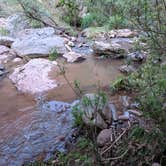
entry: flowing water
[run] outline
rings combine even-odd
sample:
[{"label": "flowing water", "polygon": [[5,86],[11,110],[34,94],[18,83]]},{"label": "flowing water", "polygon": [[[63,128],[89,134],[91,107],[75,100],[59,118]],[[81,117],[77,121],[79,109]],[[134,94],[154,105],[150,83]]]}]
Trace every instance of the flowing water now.
[{"label": "flowing water", "polygon": [[[50,78],[55,79],[61,83],[60,86],[47,92],[43,93],[44,99],[38,101],[36,97],[28,94],[23,94],[17,91],[15,87],[8,78],[6,78],[0,81],[0,166],[10,165],[11,166],[18,166],[23,164],[23,163],[39,159],[39,156],[43,155],[43,158],[49,158],[52,152],[56,150],[63,151],[65,150],[65,141],[70,135],[72,131],[72,127],[71,104],[69,104],[77,98],[77,97],[66,81],[62,75],[58,75],[53,69],[52,72],[49,74]],[[84,93],[94,92],[99,86],[102,87],[109,85],[115,79],[120,75],[119,71],[119,67],[122,62],[117,60],[105,59],[97,59],[93,56],[89,55],[86,60],[80,63],[69,64],[65,64],[66,72],[66,76],[68,80],[72,83],[76,80],[80,81],[80,86]],[[45,102],[42,100],[49,101],[53,102]],[[57,101],[65,101],[63,102],[55,102]],[[43,102],[42,104],[39,102]]]}]

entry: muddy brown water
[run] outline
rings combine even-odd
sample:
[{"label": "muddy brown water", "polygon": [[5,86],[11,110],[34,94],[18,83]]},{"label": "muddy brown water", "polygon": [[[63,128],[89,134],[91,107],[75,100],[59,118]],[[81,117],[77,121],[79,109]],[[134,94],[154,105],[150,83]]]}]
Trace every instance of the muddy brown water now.
[{"label": "muddy brown water", "polygon": [[[15,87],[8,78],[6,78],[0,81],[0,166],[3,165],[17,166],[21,165],[25,162],[34,161],[42,152],[45,153],[51,152],[56,149],[57,145],[60,145],[57,140],[58,134],[63,137],[67,132],[67,127],[71,125],[71,119],[68,118],[64,120],[65,117],[70,117],[69,112],[60,112],[61,117],[54,112],[47,112],[39,111],[37,107],[36,100],[35,96],[27,94],[23,94],[17,91]],[[119,60],[103,59],[97,59],[93,56],[88,56],[84,62],[71,64],[65,64],[66,70],[66,76],[73,85],[74,80],[79,80],[81,89],[86,93],[94,92],[99,86],[103,87],[108,85],[120,75],[121,75],[118,68],[123,63]],[[49,101],[54,100],[59,101],[70,102],[74,101],[77,97],[73,91],[69,86],[63,76],[57,73],[57,70],[51,70],[53,71],[49,74],[50,78],[55,79],[61,84],[56,88],[44,93],[44,100]],[[69,123],[61,124],[63,120]],[[62,128],[66,129],[63,132]],[[64,105],[61,102],[60,105]]]}]

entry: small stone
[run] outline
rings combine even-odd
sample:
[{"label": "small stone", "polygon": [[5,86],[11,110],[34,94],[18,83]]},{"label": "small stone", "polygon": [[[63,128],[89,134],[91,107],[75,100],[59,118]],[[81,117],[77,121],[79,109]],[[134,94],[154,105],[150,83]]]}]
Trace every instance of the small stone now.
[{"label": "small stone", "polygon": [[18,62],[21,62],[23,60],[20,58],[16,58],[12,61],[16,63]]},{"label": "small stone", "polygon": [[0,70],[5,70],[5,69],[4,65],[0,64]]},{"label": "small stone", "polygon": [[125,115],[121,115],[117,118],[120,120],[127,120],[128,122],[129,118],[129,117]]},{"label": "small stone", "polygon": [[135,110],[131,109],[126,111],[128,111],[128,112],[137,116],[142,116],[144,114],[142,112]]},{"label": "small stone", "polygon": [[72,42],[70,41],[69,40],[67,44],[69,45],[67,46],[73,47],[76,45]]},{"label": "small stone", "polygon": [[97,144],[102,147],[103,146],[110,142],[111,142],[111,140],[112,130],[110,129],[105,129],[101,131],[97,137]]},{"label": "small stone", "polygon": [[74,62],[78,62],[82,61],[86,59],[85,56],[75,52],[69,52],[63,55],[63,57],[67,59],[67,62],[73,63]]},{"label": "small stone", "polygon": [[120,67],[120,71],[126,74],[129,74],[136,71],[136,69],[131,65],[123,65]]}]

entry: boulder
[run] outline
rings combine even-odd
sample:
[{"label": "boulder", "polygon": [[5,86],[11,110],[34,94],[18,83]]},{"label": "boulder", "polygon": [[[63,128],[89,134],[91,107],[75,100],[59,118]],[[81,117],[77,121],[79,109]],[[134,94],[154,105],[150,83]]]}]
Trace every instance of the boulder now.
[{"label": "boulder", "polygon": [[92,46],[92,48],[95,54],[98,55],[107,55],[113,58],[117,58],[124,57],[124,54],[129,52],[130,48],[131,50],[133,46],[132,47],[133,41],[130,39],[126,39],[128,38],[123,39],[119,38],[120,39],[114,39],[107,41],[95,41]]},{"label": "boulder", "polygon": [[102,96],[97,95],[99,94],[87,94],[83,96],[80,102],[80,109],[82,112],[82,119],[85,124],[89,126],[95,126],[100,128],[103,129],[107,128],[108,125],[106,124],[111,124],[112,120],[112,114],[110,109],[109,108],[107,100]]},{"label": "boulder", "polygon": [[120,67],[120,71],[125,74],[129,74],[136,71],[136,69],[131,65],[123,65]]},{"label": "boulder", "polygon": [[37,59],[33,59],[31,60],[26,64],[20,67],[16,68],[12,74],[9,77],[15,85],[19,91],[26,92],[30,92],[28,93],[34,94],[42,92],[49,90],[58,86],[57,82],[55,80],[51,80],[48,75],[52,68],[56,66],[56,64],[51,61],[44,59],[39,58]]},{"label": "boulder", "polygon": [[102,146],[106,145],[106,144],[111,142],[112,141],[111,138],[112,133],[112,129],[105,129],[101,131],[97,137],[97,144],[102,147]]},{"label": "boulder", "polygon": [[68,60],[66,61],[72,63],[75,62],[79,62],[86,59],[85,56],[75,52],[70,52],[66,53],[62,56]]},{"label": "boulder", "polygon": [[5,45],[3,46],[11,47],[12,43],[16,40],[14,38],[6,36],[0,36],[0,45]]},{"label": "boulder", "polygon": [[9,48],[3,45],[0,45],[0,54],[3,54],[9,52],[11,50]]},{"label": "boulder", "polygon": [[45,28],[33,29],[28,29],[21,32],[20,33],[19,35],[20,37],[16,39],[14,43],[13,42],[12,47],[18,55],[22,57],[26,56],[31,57],[44,57],[48,56],[53,49],[56,49],[57,53],[62,55],[63,54],[67,52],[67,50],[65,47],[65,39],[62,37],[55,35],[54,36],[55,31],[53,28],[49,27]]}]

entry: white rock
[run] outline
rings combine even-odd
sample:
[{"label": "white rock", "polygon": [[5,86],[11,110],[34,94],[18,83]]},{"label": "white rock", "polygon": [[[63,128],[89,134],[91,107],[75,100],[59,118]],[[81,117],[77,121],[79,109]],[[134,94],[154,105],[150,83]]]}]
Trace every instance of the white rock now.
[{"label": "white rock", "polygon": [[69,52],[63,55],[63,57],[67,59],[67,62],[73,63],[74,62],[78,62],[86,59],[85,56],[75,52]]},{"label": "white rock", "polygon": [[16,58],[12,61],[16,63],[18,62],[21,62],[23,60],[20,58]]},{"label": "white rock", "polygon": [[19,90],[23,92],[28,92],[33,94],[38,93],[49,90],[58,86],[57,82],[55,80],[51,80],[48,75],[52,68],[52,67],[56,66],[50,61],[45,59],[37,58],[39,59],[33,59],[28,62],[28,63],[21,67],[16,68],[12,74],[9,77],[18,89]]}]

